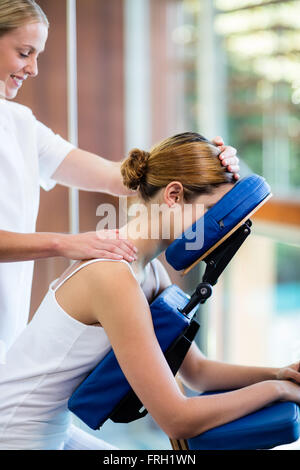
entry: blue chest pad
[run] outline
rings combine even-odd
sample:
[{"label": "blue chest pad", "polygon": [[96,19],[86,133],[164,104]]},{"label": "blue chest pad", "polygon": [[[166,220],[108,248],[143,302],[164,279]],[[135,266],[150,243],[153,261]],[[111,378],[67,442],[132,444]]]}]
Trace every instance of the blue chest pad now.
[{"label": "blue chest pad", "polygon": [[[111,350],[98,365],[73,393],[68,402],[68,408],[87,425],[93,429],[99,429],[107,419],[117,422],[129,422],[144,416],[148,411],[140,411],[143,406],[131,388],[118,363],[113,350]],[[198,330],[199,326],[193,317],[197,309],[195,308],[188,317],[179,312],[177,308],[183,308],[190,299],[178,286],[172,285],[160,294],[153,302],[150,307],[155,333],[161,348],[173,373],[176,374]]]}]

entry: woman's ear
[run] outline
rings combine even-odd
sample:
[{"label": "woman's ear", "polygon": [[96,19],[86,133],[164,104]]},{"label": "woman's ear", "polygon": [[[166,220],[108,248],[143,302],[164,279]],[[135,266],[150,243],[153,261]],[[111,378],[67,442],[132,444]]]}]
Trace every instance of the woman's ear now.
[{"label": "woman's ear", "polygon": [[181,204],[183,201],[183,193],[184,193],[182,184],[179,182],[175,181],[168,184],[164,191],[163,197],[164,201],[169,207],[174,207],[176,203],[177,204]]}]

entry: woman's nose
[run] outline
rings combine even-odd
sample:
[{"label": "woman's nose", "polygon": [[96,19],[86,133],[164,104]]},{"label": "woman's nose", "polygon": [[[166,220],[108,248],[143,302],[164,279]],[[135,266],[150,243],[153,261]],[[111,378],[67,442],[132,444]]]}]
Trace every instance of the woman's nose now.
[{"label": "woman's nose", "polygon": [[36,77],[38,74],[38,70],[37,59],[32,57],[31,58],[31,62],[26,65],[25,70],[26,74],[27,74],[32,77]]}]

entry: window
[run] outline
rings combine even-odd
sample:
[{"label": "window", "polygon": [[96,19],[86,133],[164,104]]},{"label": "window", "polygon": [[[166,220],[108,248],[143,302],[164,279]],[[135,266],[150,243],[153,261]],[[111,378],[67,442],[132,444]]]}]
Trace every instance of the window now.
[{"label": "window", "polygon": [[265,176],[278,196],[287,196],[291,194],[299,199],[300,169],[300,120],[299,116],[300,96],[300,64],[299,60],[300,46],[300,20],[299,15],[300,1],[269,1],[219,0],[211,1],[186,0],[169,2],[170,49],[169,58],[170,64],[177,65],[176,79],[177,83],[176,93],[179,103],[184,96],[183,103],[173,121],[173,127],[197,130],[210,138],[221,133],[229,142],[238,149],[240,156],[245,165],[243,169],[245,175],[249,170]]}]

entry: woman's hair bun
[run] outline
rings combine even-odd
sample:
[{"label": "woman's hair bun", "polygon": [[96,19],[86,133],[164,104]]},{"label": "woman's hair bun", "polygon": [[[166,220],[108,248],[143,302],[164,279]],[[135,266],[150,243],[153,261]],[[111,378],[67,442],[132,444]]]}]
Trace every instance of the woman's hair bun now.
[{"label": "woman's hair bun", "polygon": [[149,160],[150,153],[136,148],[130,151],[128,156],[124,162],[122,163],[121,170],[124,185],[130,189],[134,190],[138,189],[138,188],[145,177],[147,172],[148,158]]}]

